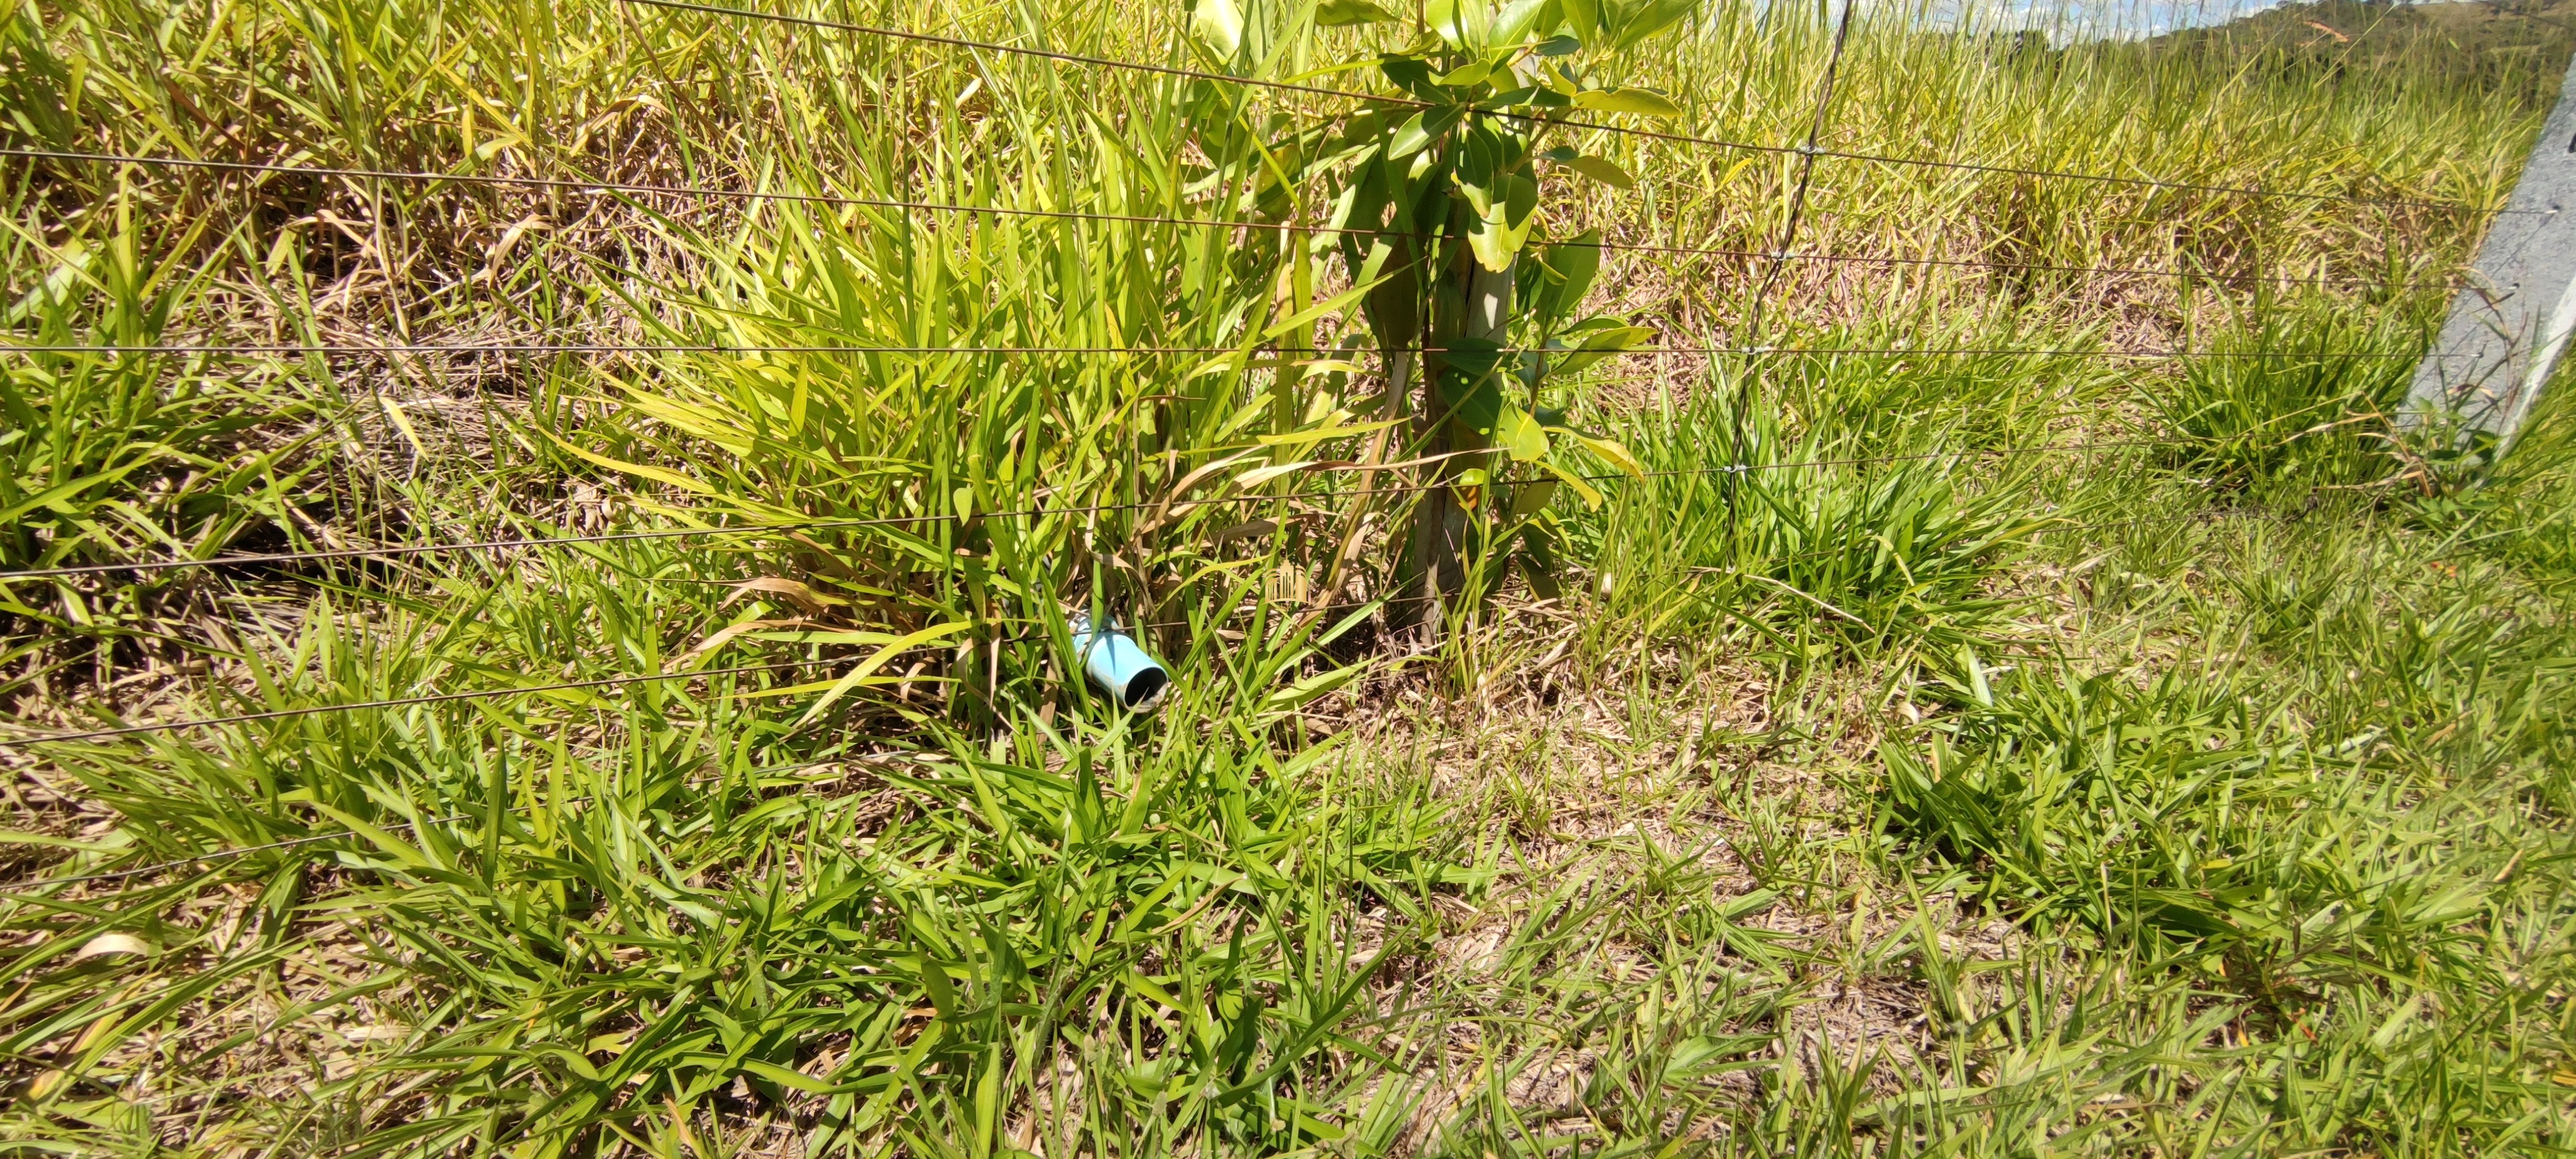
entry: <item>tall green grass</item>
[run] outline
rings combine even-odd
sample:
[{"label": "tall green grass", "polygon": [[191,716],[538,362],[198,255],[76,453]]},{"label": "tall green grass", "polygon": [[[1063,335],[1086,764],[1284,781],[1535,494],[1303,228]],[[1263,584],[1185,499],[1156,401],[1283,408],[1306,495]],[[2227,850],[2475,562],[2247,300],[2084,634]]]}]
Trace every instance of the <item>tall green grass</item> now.
[{"label": "tall green grass", "polygon": [[2292,303],[2258,308],[2255,323],[2230,331],[2211,346],[2223,356],[2193,362],[2168,388],[2150,389],[2150,403],[2161,428],[2179,437],[2175,462],[2233,488],[2259,487],[2290,479],[2296,487],[2360,485],[2389,473],[2391,416],[2398,412],[2414,370],[2410,355],[2426,346],[2426,326],[2404,316],[2356,316],[2332,303]]},{"label": "tall green grass", "polygon": [[[897,524],[497,551],[148,581],[9,585],[18,715],[34,721],[258,712],[478,689],[488,698],[283,718],[11,757],[10,880],[150,868],[136,877],[19,887],[0,906],[0,1146],[62,1153],[723,1154],[2501,1152],[2566,1146],[2567,485],[2556,416],[2480,487],[2412,475],[2368,421],[2398,380],[2330,353],[2407,353],[2440,290],[2258,294],[2236,274],[2438,280],[2473,244],[2474,213],[1820,162],[1799,249],[2191,269],[2197,277],[1795,263],[1765,306],[1772,345],[2134,351],[2187,343],[2267,358],[2142,366],[2073,354],[1665,356],[1602,364],[1537,400],[1668,474],[1555,492],[1541,549],[1566,566],[1554,597],[1518,577],[1442,658],[1383,646],[1384,541],[1406,498],[1328,464],[1383,449],[1344,433],[1382,392],[1371,365],[1269,365],[1352,337],[1343,318],[1264,333],[1347,283],[1332,249],[1267,232],[12,161],[12,342],[598,341],[680,346],[1222,346],[1247,356],[701,352],[405,361],[43,356],[7,368],[7,567],[295,546],[862,517]],[[1298,189],[1207,182],[1328,101],[616,3],[252,3],[212,9],[109,0],[8,12],[8,143],[159,155],[669,182],[1161,217],[1320,217]],[[1873,10],[1856,27],[1827,124],[1835,148],[2376,196],[2494,201],[2544,110],[2543,62],[2358,54],[2326,78],[2193,46],[2104,42],[2037,53]],[[1778,143],[1808,124],[1831,27],[1820,10],[1715,7],[1640,65],[1705,135]],[[1776,245],[1795,160],[1604,138],[1638,189],[1551,209],[1559,233],[1761,251]],[[815,14],[1191,66],[1176,9],[859,8]],[[1621,253],[1598,283],[1602,307],[1659,318],[1673,347],[1745,341],[1758,263]],[[1117,715],[1075,677],[1067,613],[1115,612],[1181,675],[1160,715]],[[1337,60],[1367,32],[1325,31],[1292,51]],[[695,679],[537,692],[563,681],[686,672]]]},{"label": "tall green grass", "polygon": [[[1865,653],[1963,641],[2005,610],[1984,585],[2000,572],[2009,548],[2040,526],[2027,509],[2024,471],[2014,470],[1974,491],[1960,477],[1978,454],[1929,423],[1913,424],[1903,440],[1875,440],[1827,416],[1801,432],[1762,417],[1751,420],[1740,473],[1723,386],[1637,416],[1634,444],[1650,478],[1624,487],[1584,538],[1605,604],[1662,630],[1740,624],[1768,634],[1835,641]],[[1804,370],[1821,377],[1877,380],[1876,367],[1846,369],[1821,359]]]}]

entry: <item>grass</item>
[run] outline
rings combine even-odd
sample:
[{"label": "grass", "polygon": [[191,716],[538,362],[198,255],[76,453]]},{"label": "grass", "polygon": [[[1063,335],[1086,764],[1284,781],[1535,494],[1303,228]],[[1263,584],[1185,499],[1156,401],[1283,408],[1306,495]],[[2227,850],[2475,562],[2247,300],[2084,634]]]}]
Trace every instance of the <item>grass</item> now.
[{"label": "grass", "polygon": [[[98,741],[10,745],[0,955],[0,1153],[429,1155],[2542,1153],[2570,1146],[2571,618],[2576,411],[2557,396],[2489,479],[2425,467],[2382,421],[2481,219],[2459,208],[2284,199],[1844,160],[1816,165],[1799,251],[2023,265],[1789,262],[1752,325],[1759,260],[1620,250],[1595,284],[1599,308],[1655,320],[1667,347],[1774,345],[1766,356],[1629,355],[1552,382],[1543,406],[1624,443],[1649,477],[1509,493],[1535,521],[1462,631],[1424,653],[1387,631],[1394,477],[1332,468],[1403,447],[1348,433],[1386,403],[1370,359],[1263,356],[1365,348],[1340,313],[1263,334],[1349,285],[1335,249],[1247,229],[10,159],[5,298],[15,345],[611,343],[715,350],[401,355],[17,354],[0,371],[0,567],[858,518],[867,525],[7,582],[5,692],[26,731],[360,705]],[[0,131],[11,147],[745,188],[1154,217],[1319,220],[1306,190],[1205,182],[1328,101],[604,1],[186,6],[87,0],[7,12]],[[1870,10],[1856,24],[1826,123],[1834,149],[2427,201],[2498,201],[2556,89],[2552,26],[2503,13],[2454,54],[2417,13],[2317,6],[2178,37],[2039,45]],[[1797,159],[1605,137],[1637,189],[1551,207],[1549,234],[1766,253],[1777,245]],[[1638,64],[1707,137],[1803,140],[1832,30],[1825,12],[1713,8]],[[818,15],[1184,64],[1178,9],[813,9]],[[1115,612],[1180,676],[1159,714],[1116,714],[1074,676],[1068,612]],[[1212,354],[745,352],[749,346],[1214,347]],[[1310,65],[1380,31],[1285,36]],[[2261,358],[2106,358],[2181,347]]]}]

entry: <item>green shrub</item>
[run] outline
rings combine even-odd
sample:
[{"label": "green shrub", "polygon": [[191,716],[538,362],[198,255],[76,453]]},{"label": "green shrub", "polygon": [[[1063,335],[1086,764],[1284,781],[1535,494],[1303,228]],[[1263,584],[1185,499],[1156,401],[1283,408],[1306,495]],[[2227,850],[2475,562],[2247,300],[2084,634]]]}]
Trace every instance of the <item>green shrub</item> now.
[{"label": "green shrub", "polygon": [[2387,474],[2399,460],[2387,452],[2392,421],[2405,397],[2424,338],[2408,321],[2330,301],[2301,301],[2283,305],[2256,303],[2246,324],[2229,328],[2208,344],[2209,357],[2184,358],[2177,381],[2143,388],[2162,433],[2182,441],[2169,460],[2179,469],[2204,474],[2234,488],[2343,486],[2366,482]]}]

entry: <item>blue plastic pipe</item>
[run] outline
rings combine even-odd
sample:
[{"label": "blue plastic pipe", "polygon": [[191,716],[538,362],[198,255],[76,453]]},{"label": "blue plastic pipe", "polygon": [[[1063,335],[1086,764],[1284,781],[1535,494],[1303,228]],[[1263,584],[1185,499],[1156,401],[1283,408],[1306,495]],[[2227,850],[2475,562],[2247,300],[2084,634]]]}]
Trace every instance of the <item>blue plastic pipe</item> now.
[{"label": "blue plastic pipe", "polygon": [[1157,707],[1172,685],[1169,672],[1110,621],[1105,629],[1094,630],[1092,617],[1077,614],[1070,623],[1072,643],[1087,676],[1129,712],[1148,712]]}]

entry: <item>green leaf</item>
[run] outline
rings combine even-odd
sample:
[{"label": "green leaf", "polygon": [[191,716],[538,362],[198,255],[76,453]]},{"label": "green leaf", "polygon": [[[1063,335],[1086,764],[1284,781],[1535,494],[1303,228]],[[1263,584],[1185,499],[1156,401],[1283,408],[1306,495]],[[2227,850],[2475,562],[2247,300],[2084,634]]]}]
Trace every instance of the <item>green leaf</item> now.
[{"label": "green leaf", "polygon": [[1269,327],[1263,333],[1265,338],[1273,338],[1309,327],[1320,318],[1344,311],[1358,304],[1384,280],[1383,276],[1377,279],[1368,280]]},{"label": "green leaf", "polygon": [[1569,432],[1590,451],[1623,472],[1643,482],[1646,477],[1641,465],[1623,443],[1612,439],[1594,437],[1577,432]]},{"label": "green leaf", "polygon": [[62,502],[64,498],[89,489],[118,481],[125,475],[162,457],[162,452],[157,449],[137,457],[134,461],[112,469],[81,477],[56,486],[0,512],[0,523],[10,523],[27,513],[41,508],[50,509],[65,515],[79,515],[79,511]]},{"label": "green leaf", "polygon": [[1588,508],[1598,510],[1604,500],[1602,494],[1587,481],[1567,471],[1560,465],[1552,461],[1543,460],[1537,465],[1575,490],[1585,501]]},{"label": "green leaf", "polygon": [[838,680],[798,721],[799,728],[820,716],[830,705],[847,692],[858,687],[896,655],[927,642],[967,630],[972,625],[964,621],[956,621],[930,627],[893,640]]},{"label": "green leaf", "polygon": [[1609,36],[1613,47],[1622,50],[1630,48],[1690,15],[1699,6],[1697,0],[1609,0],[1600,0],[1600,10],[1604,17],[1612,17],[1615,12],[1616,27],[1603,29]]},{"label": "green leaf", "polygon": [[1632,88],[1620,88],[1613,90],[1589,90],[1576,95],[1572,101],[1574,108],[1613,113],[1631,113],[1668,119],[1679,117],[1683,110],[1668,98],[1648,90]]},{"label": "green leaf", "polygon": [[1393,22],[1397,17],[1367,0],[1322,0],[1315,8],[1315,24],[1320,27],[1334,27]]},{"label": "green leaf", "polygon": [[1619,326],[1597,330],[1586,336],[1578,349],[1585,351],[1619,351],[1631,349],[1655,336],[1651,328],[1636,326]]},{"label": "green leaf", "polygon": [[1541,513],[1552,499],[1559,485],[1556,480],[1540,480],[1519,485],[1516,489],[1508,514],[1509,518],[1516,520],[1532,518]]},{"label": "green leaf", "polygon": [[791,1089],[819,1095],[832,1095],[855,1089],[831,1084],[818,1080],[794,1070],[758,1059],[745,1059],[739,1064],[742,1070],[752,1075]]},{"label": "green leaf", "polygon": [[1480,265],[1489,270],[1499,270],[1510,265],[1516,248],[1510,245],[1506,232],[1488,219],[1480,218],[1470,226],[1469,241],[1470,247]]},{"label": "green leaf", "polygon": [[1247,349],[1216,356],[1182,376],[1185,381],[1208,375],[1230,372],[1241,373],[1248,368],[1246,363],[1251,351]]},{"label": "green leaf", "polygon": [[1595,181],[1623,190],[1632,189],[1636,181],[1629,173],[1617,164],[1601,157],[1587,155],[1574,158],[1568,165],[1576,172]]},{"label": "green leaf", "polygon": [[1473,61],[1438,77],[1436,83],[1446,87],[1463,87],[1481,84],[1493,73],[1493,66],[1483,61]]},{"label": "green leaf", "polygon": [[1261,467],[1246,471],[1237,476],[1234,482],[1239,488],[1248,489],[1255,488],[1275,479],[1320,465],[1321,460],[1307,460]]},{"label": "green leaf", "polygon": [[1347,426],[1325,426],[1289,433],[1257,436],[1257,442],[1269,446],[1299,446],[1330,439],[1369,433],[1405,422],[1400,418]]},{"label": "green leaf", "polygon": [[925,944],[918,955],[921,982],[941,1021],[954,1022],[958,1011],[958,999],[951,981],[946,974],[944,966],[932,956]]},{"label": "green leaf", "polygon": [[312,802],[311,807],[338,823],[353,834],[363,838],[379,851],[411,869],[429,869],[435,864],[413,844],[394,837],[391,832],[371,824],[361,818],[320,802]]},{"label": "green leaf", "polygon": [[1420,151],[1454,128],[1466,111],[1461,106],[1448,106],[1424,110],[1410,118],[1396,129],[1387,148],[1387,157],[1392,160],[1400,160]]},{"label": "green leaf", "polygon": [[1601,0],[1561,0],[1566,23],[1578,48],[1583,44],[1595,42],[1601,36],[1600,6]]},{"label": "green leaf", "polygon": [[1467,372],[1455,369],[1441,376],[1439,393],[1443,402],[1452,408],[1450,416],[1471,430],[1491,430],[1497,425],[1504,402],[1494,374],[1482,372]]},{"label": "green leaf", "polygon": [[1493,433],[1496,444],[1507,452],[1515,462],[1533,462],[1545,457],[1548,449],[1547,433],[1533,417],[1516,405],[1505,402]]},{"label": "green leaf", "polygon": [[1372,670],[1370,664],[1362,663],[1330,668],[1268,693],[1264,698],[1260,711],[1267,715],[1283,714],[1300,708],[1351,683]]},{"label": "green leaf", "polygon": [[1511,0],[1493,19],[1487,42],[1489,47],[1506,49],[1518,47],[1535,35],[1548,33],[1563,22],[1560,0]]},{"label": "green leaf", "polygon": [[24,844],[96,852],[113,852],[130,848],[134,842],[132,835],[121,831],[97,842],[85,841],[38,833],[13,830],[0,830],[0,844]]},{"label": "green leaf", "polygon": [[1654,331],[1643,327],[1613,325],[1586,333],[1580,344],[1555,365],[1556,371],[1562,373],[1581,369],[1602,361],[1615,353],[1631,349],[1653,337]]},{"label": "green leaf", "polygon": [[1470,226],[1469,243],[1479,261],[1486,269],[1498,272],[1510,268],[1514,257],[1524,246],[1537,217],[1538,188],[1535,181],[1523,175],[1511,174],[1501,178],[1498,198],[1483,206],[1479,218]]},{"label": "green leaf", "polygon": [[1539,255],[1544,271],[1526,291],[1532,309],[1543,322],[1551,323],[1578,308],[1597,276],[1601,260],[1600,231],[1591,229],[1563,242],[1548,247]]},{"label": "green leaf", "polygon": [[1452,49],[1479,53],[1486,47],[1492,22],[1492,10],[1481,0],[1429,0],[1422,13],[1426,22]]},{"label": "green leaf", "polygon": [[1192,13],[1191,31],[1221,57],[1233,58],[1241,46],[1243,30],[1242,17],[1231,0],[1197,0]]},{"label": "green leaf", "polygon": [[[1292,1114],[1292,1123],[1297,1130],[1313,1137],[1321,1142],[1328,1143],[1336,1142],[1348,1136],[1349,1132],[1344,1128],[1317,1118],[1304,1109],[1295,1109]],[[1281,1103],[1286,1104],[1291,1101],[1283,1099]]]},{"label": "green leaf", "polygon": [[702,481],[669,469],[628,462],[597,454],[575,445],[551,431],[540,428],[541,432],[564,449],[581,458],[600,466],[664,483],[701,494],[716,495],[717,490]]}]

